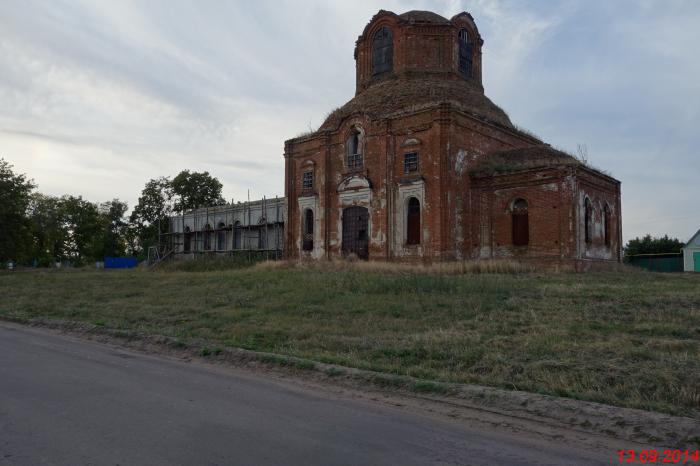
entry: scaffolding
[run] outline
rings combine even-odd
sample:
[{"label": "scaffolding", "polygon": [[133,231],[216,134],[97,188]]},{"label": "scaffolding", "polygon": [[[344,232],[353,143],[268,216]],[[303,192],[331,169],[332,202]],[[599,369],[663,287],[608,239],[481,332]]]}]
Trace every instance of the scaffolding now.
[{"label": "scaffolding", "polygon": [[284,239],[284,198],[265,199],[234,203],[218,206],[199,208],[181,215],[169,217],[166,228],[159,228],[159,244],[156,257],[195,258],[201,256],[242,256],[252,261],[261,259],[274,260],[282,258]]}]

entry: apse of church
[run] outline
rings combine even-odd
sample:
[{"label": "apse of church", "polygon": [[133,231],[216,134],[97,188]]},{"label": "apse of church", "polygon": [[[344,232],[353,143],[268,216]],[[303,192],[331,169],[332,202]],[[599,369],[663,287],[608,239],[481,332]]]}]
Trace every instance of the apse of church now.
[{"label": "apse of church", "polygon": [[486,97],[482,83],[482,40],[473,18],[466,11],[448,19],[431,12],[411,11],[400,15],[382,10],[372,18],[356,41],[356,95],[331,114],[317,131],[285,142],[285,186],[286,200],[285,255],[289,258],[313,258],[356,257],[362,259],[419,261],[510,258],[584,267],[593,262],[619,262],[621,257],[620,182],[516,128],[505,112]]}]

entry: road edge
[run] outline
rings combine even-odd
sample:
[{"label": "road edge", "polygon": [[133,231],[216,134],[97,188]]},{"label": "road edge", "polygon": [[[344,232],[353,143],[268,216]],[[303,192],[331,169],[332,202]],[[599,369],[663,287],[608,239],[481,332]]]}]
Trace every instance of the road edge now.
[{"label": "road edge", "polygon": [[641,444],[680,449],[695,449],[700,447],[700,421],[691,418],[547,395],[475,385],[438,382],[324,363],[296,357],[229,347],[222,348],[205,341],[180,339],[130,330],[109,328],[81,322],[46,319],[23,319],[0,315],[0,321],[58,331],[76,337],[113,343],[130,349],[167,355],[242,368],[271,370],[291,376],[353,389],[369,387],[377,391],[438,403],[449,409],[459,408],[478,411],[491,415],[502,416],[593,435],[598,435]]}]

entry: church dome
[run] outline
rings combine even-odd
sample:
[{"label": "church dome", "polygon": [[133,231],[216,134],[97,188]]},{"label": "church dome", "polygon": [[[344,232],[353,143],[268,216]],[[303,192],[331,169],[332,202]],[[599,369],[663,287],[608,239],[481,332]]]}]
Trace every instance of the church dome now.
[{"label": "church dome", "polygon": [[429,11],[412,10],[398,15],[389,11],[380,10],[369,22],[356,42],[355,54],[356,64],[356,94],[354,98],[332,113],[320,127],[324,130],[332,130],[338,127],[344,119],[353,114],[365,114],[374,119],[384,118],[397,114],[446,104],[480,119],[512,129],[513,125],[505,112],[485,96],[481,82],[481,49],[483,42],[471,15],[465,12],[456,15],[450,19]]},{"label": "church dome", "polygon": [[397,16],[402,19],[406,21],[416,23],[448,24],[451,22],[447,19],[433,12],[427,11],[416,10],[412,10]]}]

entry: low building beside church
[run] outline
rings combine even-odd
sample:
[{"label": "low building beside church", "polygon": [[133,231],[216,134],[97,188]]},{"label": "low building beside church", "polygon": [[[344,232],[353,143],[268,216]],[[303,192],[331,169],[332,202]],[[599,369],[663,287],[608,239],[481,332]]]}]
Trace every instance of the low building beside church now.
[{"label": "low building beside church", "polygon": [[233,203],[194,210],[168,219],[168,224],[163,226],[160,242],[166,251],[171,251],[178,258],[192,258],[202,255],[230,255],[255,253],[256,258],[265,258],[276,259],[282,256],[284,232],[284,199],[276,198]]}]

